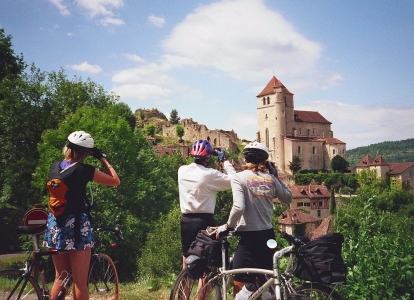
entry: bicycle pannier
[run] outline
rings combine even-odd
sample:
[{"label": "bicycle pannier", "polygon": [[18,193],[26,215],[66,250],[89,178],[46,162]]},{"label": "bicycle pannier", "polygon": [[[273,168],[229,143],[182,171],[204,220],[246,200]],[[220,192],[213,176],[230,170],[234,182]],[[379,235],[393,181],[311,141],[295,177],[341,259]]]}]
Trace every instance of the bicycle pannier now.
[{"label": "bicycle pannier", "polygon": [[329,233],[309,242],[300,248],[296,257],[292,274],[299,278],[304,280],[326,284],[341,283],[346,283],[346,267],[341,256],[342,246],[344,239],[343,235],[336,233]]},{"label": "bicycle pannier", "polygon": [[199,257],[206,262],[207,266],[212,266],[221,267],[222,263],[221,258],[221,243],[208,234],[206,230],[200,230],[196,237],[196,241],[193,241],[186,255],[187,256],[191,255],[195,255]]},{"label": "bicycle pannier", "polygon": [[191,255],[186,258],[185,262],[187,266],[186,272],[189,277],[193,279],[198,279],[202,277],[204,273],[208,271],[208,269],[207,265],[205,261],[199,257],[195,255]]}]

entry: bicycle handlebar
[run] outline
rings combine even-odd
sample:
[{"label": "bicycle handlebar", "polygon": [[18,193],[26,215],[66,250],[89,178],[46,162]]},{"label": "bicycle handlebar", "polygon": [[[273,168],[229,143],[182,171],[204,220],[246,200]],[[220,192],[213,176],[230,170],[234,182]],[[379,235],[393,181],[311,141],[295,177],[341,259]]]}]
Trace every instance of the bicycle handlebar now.
[{"label": "bicycle handlebar", "polygon": [[299,247],[305,244],[305,243],[300,240],[292,235],[289,234],[283,231],[282,231],[280,235],[283,238],[292,244],[296,247]]}]

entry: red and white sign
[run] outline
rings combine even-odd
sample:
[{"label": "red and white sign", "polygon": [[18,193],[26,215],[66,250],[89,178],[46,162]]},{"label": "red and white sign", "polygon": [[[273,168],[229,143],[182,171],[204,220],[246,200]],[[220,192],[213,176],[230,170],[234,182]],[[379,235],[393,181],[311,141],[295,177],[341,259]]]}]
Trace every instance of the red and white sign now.
[{"label": "red and white sign", "polygon": [[25,226],[33,226],[46,225],[47,223],[48,218],[48,214],[44,209],[38,208],[34,208],[27,212],[24,217],[23,221]]}]

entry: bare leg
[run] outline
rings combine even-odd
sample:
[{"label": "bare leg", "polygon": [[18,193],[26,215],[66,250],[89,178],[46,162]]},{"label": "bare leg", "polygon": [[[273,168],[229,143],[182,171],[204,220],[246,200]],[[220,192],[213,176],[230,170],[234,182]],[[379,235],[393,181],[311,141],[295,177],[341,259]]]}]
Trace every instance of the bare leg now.
[{"label": "bare leg", "polygon": [[[59,254],[53,255],[52,258],[55,268],[55,280],[52,287],[51,292],[51,299],[56,299],[58,294],[61,289],[61,284],[63,279],[65,279],[67,274],[71,271],[71,266],[70,262],[69,253],[61,253]],[[64,272],[66,271],[67,273]]]},{"label": "bare leg", "polygon": [[72,250],[69,252],[72,269],[73,283],[73,300],[89,300],[88,285],[87,287],[89,269],[91,254],[91,249],[86,249],[84,250]]}]

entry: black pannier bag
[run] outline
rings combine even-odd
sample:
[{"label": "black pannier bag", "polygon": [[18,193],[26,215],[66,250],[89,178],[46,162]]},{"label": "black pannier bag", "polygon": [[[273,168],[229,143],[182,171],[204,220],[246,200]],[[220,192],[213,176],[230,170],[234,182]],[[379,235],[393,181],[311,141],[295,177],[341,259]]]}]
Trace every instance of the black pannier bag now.
[{"label": "black pannier bag", "polygon": [[317,282],[325,284],[342,283],[346,283],[346,267],[341,256],[342,246],[344,239],[343,235],[338,233],[329,233],[304,244],[298,251],[294,264],[292,274],[301,279],[313,282]]},{"label": "black pannier bag", "polygon": [[221,267],[222,263],[221,252],[221,242],[214,239],[216,235],[212,236],[208,234],[206,230],[200,230],[195,239],[192,243],[186,255],[186,257],[190,255],[195,255],[199,257],[204,260],[207,266],[212,266]]},{"label": "black pannier bag", "polygon": [[206,262],[199,257],[195,255],[191,255],[186,258],[185,262],[187,266],[186,270],[186,274],[191,278],[194,279],[198,279],[202,277],[204,273],[208,271],[208,268]]}]

